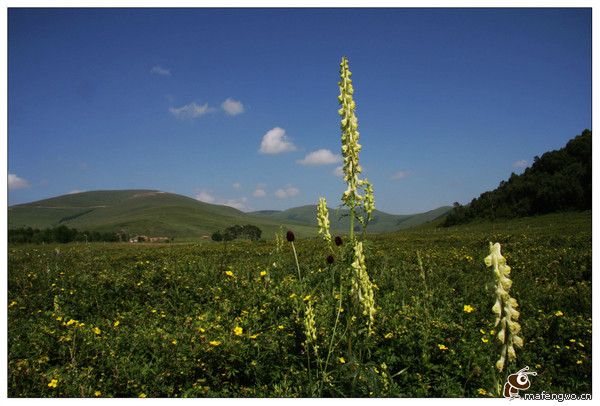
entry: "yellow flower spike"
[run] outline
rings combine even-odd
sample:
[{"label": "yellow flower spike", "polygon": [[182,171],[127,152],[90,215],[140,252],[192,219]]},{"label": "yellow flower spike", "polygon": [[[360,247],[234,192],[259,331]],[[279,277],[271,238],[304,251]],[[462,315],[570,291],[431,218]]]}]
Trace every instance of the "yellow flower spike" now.
[{"label": "yellow flower spike", "polygon": [[322,236],[328,243],[331,243],[330,224],[327,204],[325,198],[321,197],[317,206],[317,220],[319,229],[318,234]]},{"label": "yellow flower spike", "polygon": [[355,115],[355,111],[356,105],[352,96],[354,92],[347,58],[343,56],[340,66],[340,82],[338,83],[340,92],[338,99],[341,107],[337,113],[342,117],[340,122],[342,134],[341,136],[342,146],[343,166],[344,180],[348,186],[347,190],[343,194],[342,199],[347,206],[354,207],[358,201],[362,198],[357,190],[359,180],[358,177],[362,169],[358,163],[359,158],[359,154],[361,147],[359,143],[358,121]]},{"label": "yellow flower spike", "polygon": [[365,179],[363,183],[364,183],[365,187],[365,196],[364,207],[366,214],[367,212],[367,218],[369,222],[372,218],[372,212],[374,211],[375,207],[373,188],[371,184],[368,180]]},{"label": "yellow flower spike", "polygon": [[509,293],[512,283],[509,276],[511,269],[506,263],[506,259],[501,255],[501,247],[499,243],[493,244],[490,241],[490,253],[484,260],[487,267],[493,267],[493,271],[496,278],[496,300],[492,310],[496,317],[495,325],[499,327],[499,331],[496,337],[502,345],[500,359],[496,362],[496,367],[499,371],[503,370],[507,357],[510,362],[516,360],[517,356],[514,347],[521,348],[523,345],[523,339],[517,335],[521,331],[521,326],[517,321],[521,313],[517,310],[518,304],[516,299],[511,297]]},{"label": "yellow flower spike", "polygon": [[308,302],[305,309],[305,315],[304,322],[306,341],[306,345],[307,347],[312,344],[315,354],[319,353],[318,352],[318,346],[316,343],[317,339],[316,332],[316,325],[314,315],[314,310],[311,302]]},{"label": "yellow flower spike", "polygon": [[369,334],[373,334],[373,329],[374,317],[376,312],[372,285],[367,272],[363,250],[362,242],[357,242],[354,249],[354,256],[355,260],[352,264],[353,271],[351,294],[356,295],[359,302],[363,309],[363,315],[368,316],[367,326]]}]

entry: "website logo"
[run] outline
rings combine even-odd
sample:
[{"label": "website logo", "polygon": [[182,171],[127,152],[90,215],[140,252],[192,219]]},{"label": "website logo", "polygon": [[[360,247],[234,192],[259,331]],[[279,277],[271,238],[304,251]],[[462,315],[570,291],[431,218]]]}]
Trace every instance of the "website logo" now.
[{"label": "website logo", "polygon": [[537,372],[533,371],[529,372],[529,368],[527,365],[526,367],[513,374],[509,375],[505,384],[503,394],[505,398],[513,399],[522,397],[518,394],[520,390],[528,390],[531,384],[529,379],[529,375],[537,376]]}]

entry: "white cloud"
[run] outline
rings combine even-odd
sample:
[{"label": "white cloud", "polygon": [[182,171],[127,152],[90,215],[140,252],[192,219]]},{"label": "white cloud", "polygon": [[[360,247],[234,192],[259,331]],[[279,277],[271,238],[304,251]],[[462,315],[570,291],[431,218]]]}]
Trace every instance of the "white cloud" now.
[{"label": "white cloud", "polygon": [[284,129],[279,127],[275,127],[267,132],[262,139],[261,146],[259,152],[265,154],[276,154],[293,151],[297,149],[295,145],[289,140],[285,133]]},{"label": "white cloud", "polygon": [[403,179],[409,176],[410,173],[407,171],[399,171],[395,173],[394,173],[391,178],[393,180],[398,180]]},{"label": "white cloud", "polygon": [[195,198],[200,201],[207,203],[215,203],[216,199],[210,192],[202,190],[196,194]]},{"label": "white cloud", "polygon": [[260,185],[257,185],[253,193],[253,196],[259,198],[264,197],[266,196],[266,192],[265,188],[267,186],[263,184],[258,184]]},{"label": "white cloud", "polygon": [[241,197],[243,198],[235,199],[226,199],[219,202],[219,204],[221,204],[235,208],[239,210],[244,211],[248,209],[247,202],[247,198],[245,197]]},{"label": "white cloud", "polygon": [[73,190],[67,193],[70,194],[76,194],[81,193],[86,191],[83,190],[82,190],[77,189]]},{"label": "white cloud", "polygon": [[241,183],[239,182],[234,182],[232,185],[232,186],[235,190],[239,190],[241,187]]},{"label": "white cloud", "polygon": [[513,168],[517,168],[522,169],[526,168],[528,166],[528,162],[525,160],[519,160],[515,162],[512,165]]},{"label": "white cloud", "polygon": [[307,154],[303,159],[295,161],[302,165],[311,165],[311,166],[332,164],[340,162],[342,159],[341,155],[333,154],[329,149],[320,149]]},{"label": "white cloud", "polygon": [[241,101],[238,101],[231,98],[227,98],[221,105],[222,108],[228,115],[233,116],[240,114],[244,112],[244,106]]},{"label": "white cloud", "polygon": [[232,207],[237,209],[245,211],[249,209],[247,202],[247,198],[243,197],[235,199],[226,199],[218,197],[214,195],[209,191],[205,190],[201,190],[196,194],[195,198],[200,201],[211,204],[223,205]]},{"label": "white cloud", "polygon": [[11,190],[29,188],[30,186],[29,182],[25,179],[20,177],[15,174],[10,174],[9,172],[8,177],[8,189]]},{"label": "white cloud", "polygon": [[214,108],[209,107],[207,102],[203,105],[199,105],[194,102],[191,103],[178,108],[171,107],[169,110],[171,114],[180,119],[192,118],[196,118],[206,114],[214,111]]},{"label": "white cloud", "polygon": [[164,68],[159,65],[155,65],[151,70],[151,73],[156,74],[162,76],[171,76],[171,73],[169,69]]},{"label": "white cloud", "polygon": [[332,172],[333,175],[339,177],[344,177],[343,166],[337,166]]},{"label": "white cloud", "polygon": [[298,195],[299,191],[300,190],[292,186],[289,185],[284,188],[280,188],[275,192],[275,196],[280,199],[282,199],[292,197]]}]

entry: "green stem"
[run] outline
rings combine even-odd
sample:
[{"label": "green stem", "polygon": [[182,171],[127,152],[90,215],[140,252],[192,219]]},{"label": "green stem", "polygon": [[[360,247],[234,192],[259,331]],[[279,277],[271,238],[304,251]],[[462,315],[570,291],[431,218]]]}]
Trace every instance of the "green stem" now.
[{"label": "green stem", "polygon": [[298,273],[299,281],[301,281],[301,276],[298,259],[294,244],[293,240],[291,243],[293,250],[294,255]]},{"label": "green stem", "polygon": [[350,208],[350,231],[349,233],[350,237],[350,241],[353,242],[354,240],[354,206],[353,206],[351,207]]}]

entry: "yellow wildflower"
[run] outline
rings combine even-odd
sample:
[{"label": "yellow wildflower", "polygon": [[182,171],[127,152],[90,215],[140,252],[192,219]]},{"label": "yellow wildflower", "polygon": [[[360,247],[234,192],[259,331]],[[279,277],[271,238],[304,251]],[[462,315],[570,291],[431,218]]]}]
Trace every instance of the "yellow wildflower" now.
[{"label": "yellow wildflower", "polygon": [[263,277],[267,275],[267,272],[265,271],[261,271],[260,274],[261,277]]},{"label": "yellow wildflower", "polygon": [[481,337],[481,341],[484,343],[488,343],[489,341],[490,340],[486,337]]},{"label": "yellow wildflower", "polygon": [[101,330],[97,327],[95,327],[91,330],[97,335],[100,335],[101,334]]},{"label": "yellow wildflower", "polygon": [[303,299],[303,301],[307,301],[311,299],[311,295],[306,295]]},{"label": "yellow wildflower", "polygon": [[102,395],[101,391],[95,391],[94,394],[96,397],[100,397]]},{"label": "yellow wildflower", "polygon": [[174,345],[176,345],[178,341],[175,339],[170,342]]},{"label": "yellow wildflower", "polygon": [[278,327],[276,327],[280,330],[284,330],[282,329],[286,328],[282,325],[278,325]]},{"label": "yellow wildflower", "polygon": [[118,327],[120,323],[120,321],[118,320],[116,321],[115,321],[113,325],[114,327]]},{"label": "yellow wildflower", "polygon": [[234,275],[232,271],[230,270],[226,271],[225,274],[229,277],[234,277]]},{"label": "yellow wildflower", "polygon": [[576,364],[581,364],[584,362],[582,360],[578,360],[577,359]]},{"label": "yellow wildflower", "polygon": [[470,313],[474,311],[475,309],[470,305],[464,305],[463,307],[463,311],[466,313]]},{"label": "yellow wildflower", "polygon": [[448,347],[442,344],[438,344],[438,348],[442,351],[448,350]]},{"label": "yellow wildflower", "polygon": [[50,388],[56,388],[58,383],[58,380],[57,379],[53,379],[46,385]]},{"label": "yellow wildflower", "polygon": [[561,317],[565,314],[561,311],[559,310],[555,312],[555,316],[557,317]]},{"label": "yellow wildflower", "polygon": [[243,334],[243,328],[238,326],[237,325],[234,329],[234,334],[237,336],[239,336]]},{"label": "yellow wildflower", "polygon": [[221,343],[221,341],[213,340],[215,341],[211,341],[208,343],[212,346],[216,346],[215,347],[220,345]]},{"label": "yellow wildflower", "polygon": [[481,388],[478,389],[478,394],[483,395],[487,395],[487,391],[485,389]]},{"label": "yellow wildflower", "polygon": [[259,334],[252,334],[254,335],[250,335],[249,338],[252,339],[256,339],[258,335]]},{"label": "yellow wildflower", "polygon": [[331,243],[330,226],[328,211],[326,200],[323,196],[319,200],[317,207],[317,222],[319,227],[318,234],[322,236],[328,243]]},{"label": "yellow wildflower", "polygon": [[345,364],[346,362],[344,358],[345,357],[340,357],[339,360],[340,364]]}]

